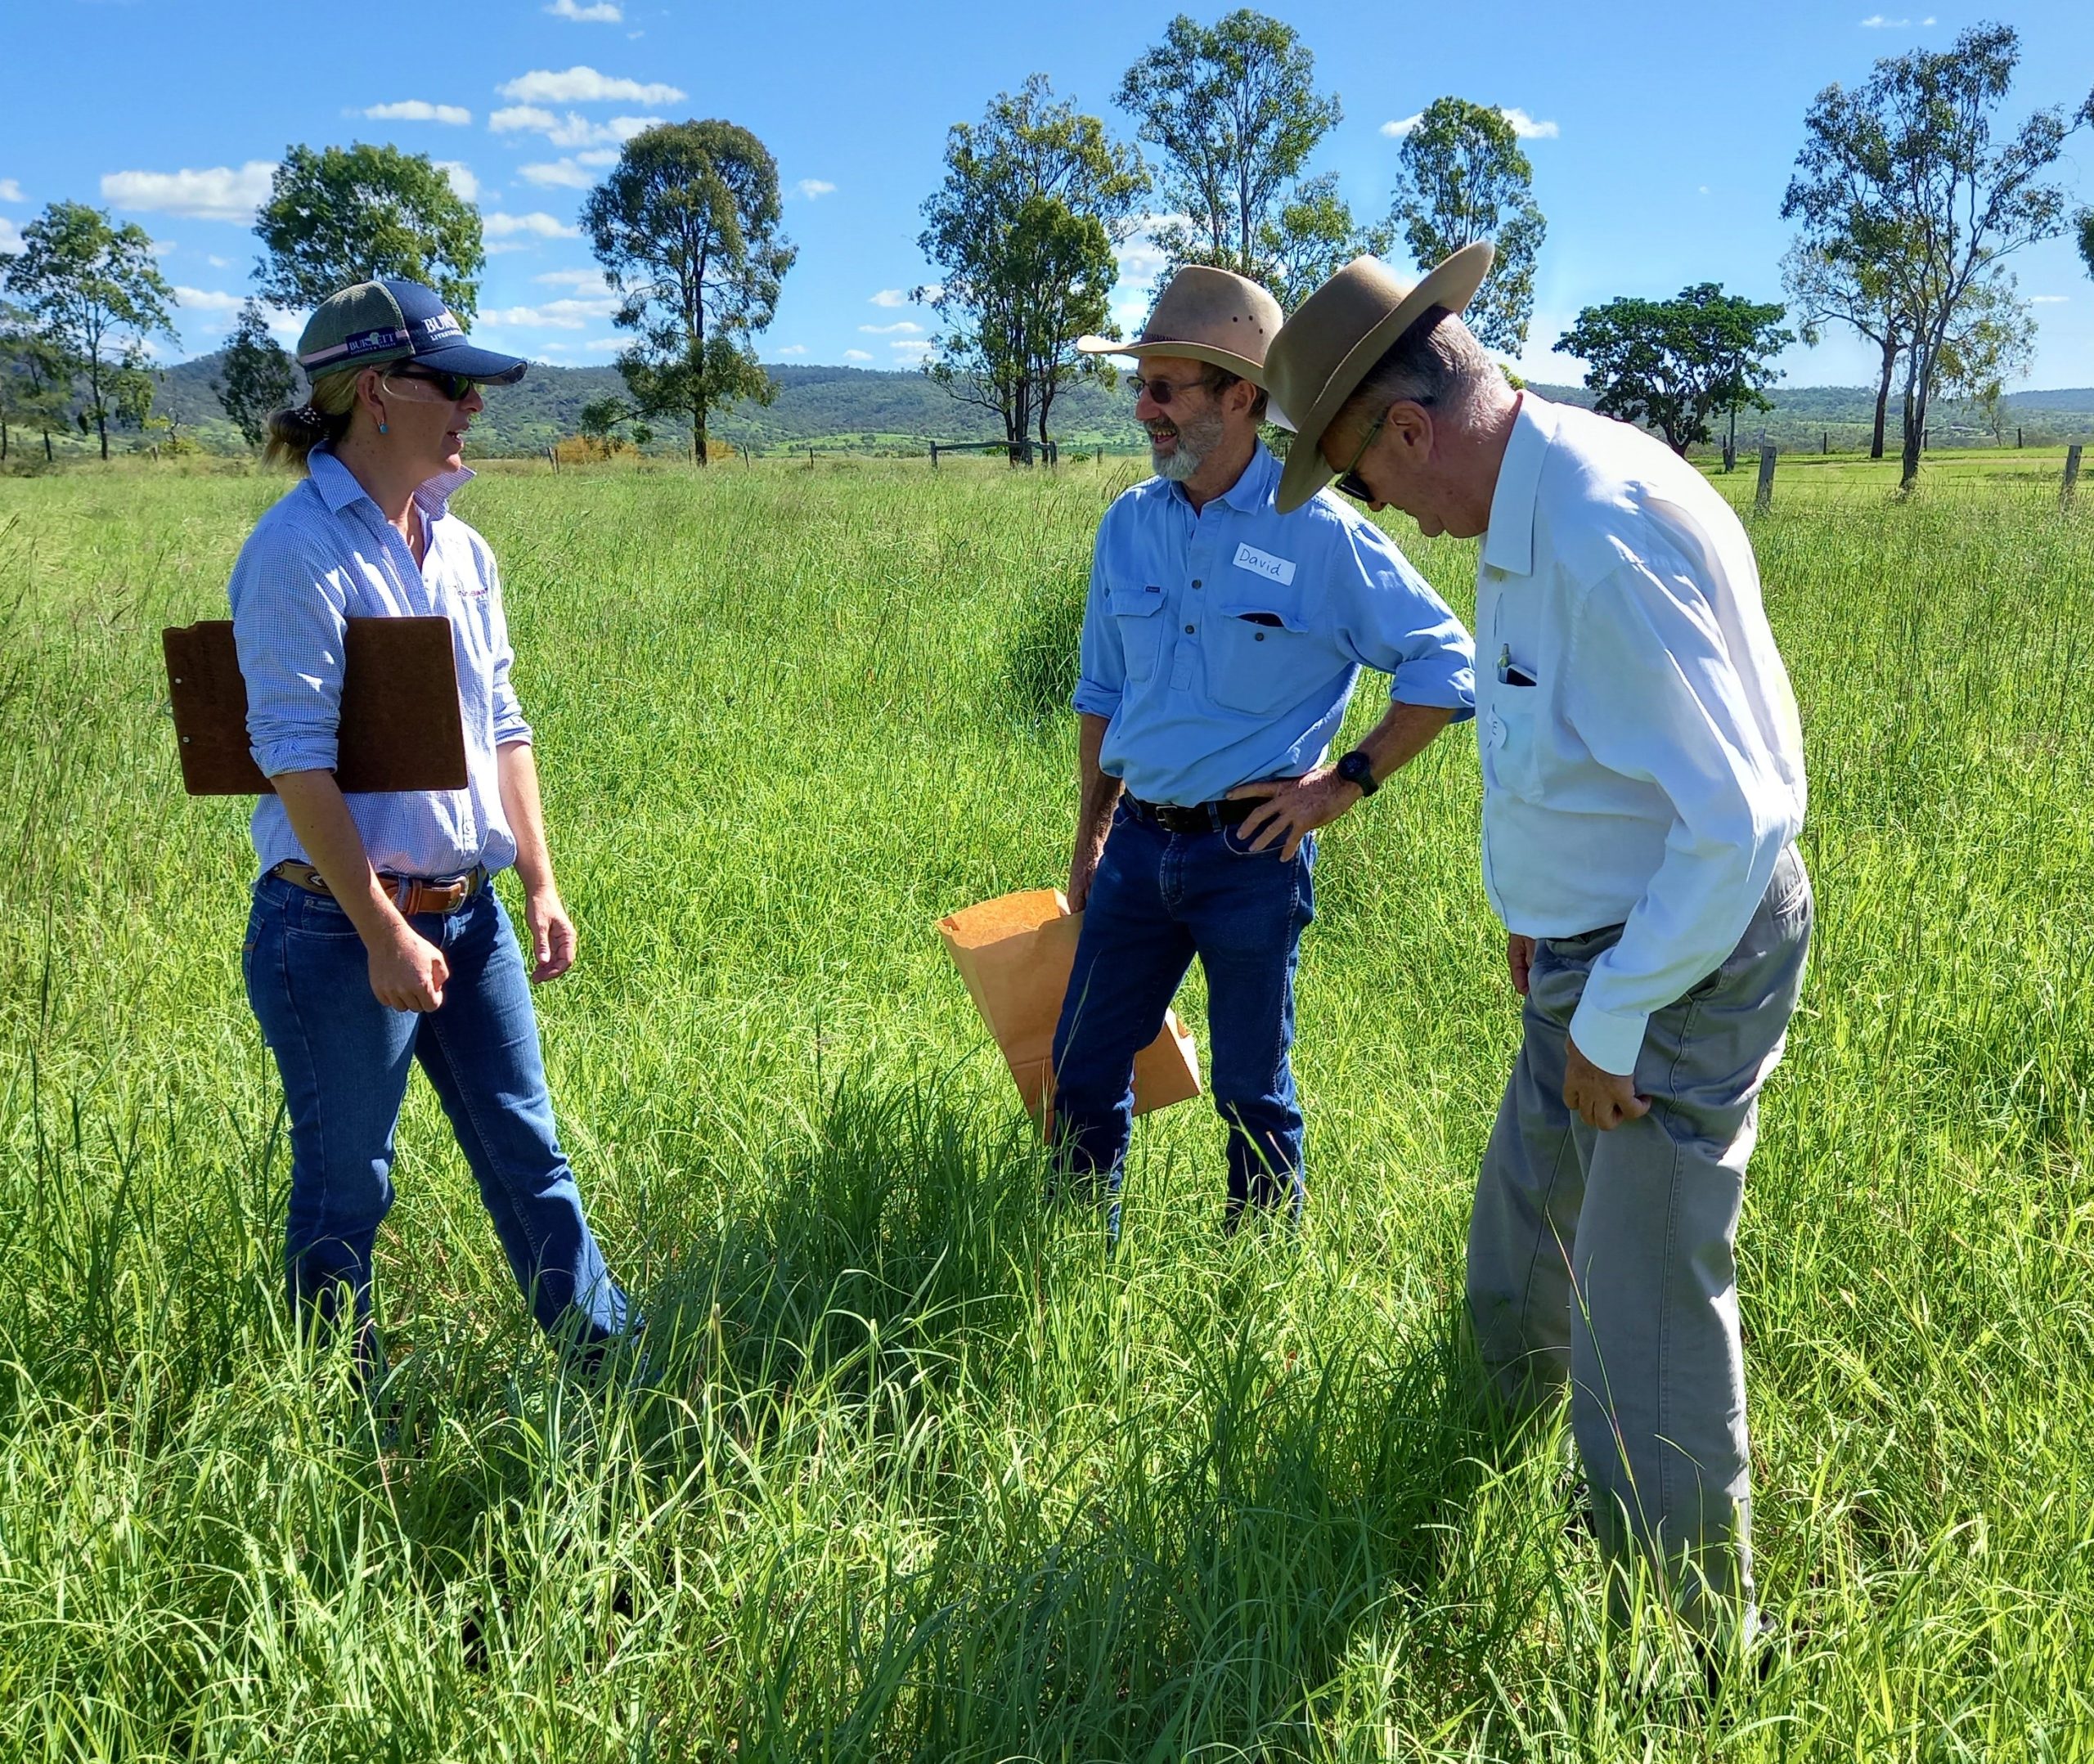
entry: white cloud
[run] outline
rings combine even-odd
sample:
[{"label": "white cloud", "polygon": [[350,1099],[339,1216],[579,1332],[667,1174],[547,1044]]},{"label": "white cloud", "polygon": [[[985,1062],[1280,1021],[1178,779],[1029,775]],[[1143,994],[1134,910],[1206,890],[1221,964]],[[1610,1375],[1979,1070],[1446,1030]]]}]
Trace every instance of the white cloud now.
[{"label": "white cloud", "polygon": [[609,316],[617,307],[617,300],[606,297],[596,298],[564,298],[536,306],[524,305],[487,310],[479,315],[482,322],[518,328],[580,330],[592,321]]},{"label": "white cloud", "polygon": [[895,339],[890,344],[891,348],[899,357],[920,359],[932,351],[934,346],[930,341],[921,339]]},{"label": "white cloud", "polygon": [[579,237],[578,229],[541,211],[525,214],[497,213],[484,218],[483,229],[488,236],[501,239],[523,233],[546,239]]},{"label": "white cloud", "polygon": [[596,180],[573,159],[564,159],[554,162],[526,164],[519,168],[519,174],[525,181],[538,186],[585,189],[591,187]]},{"label": "white cloud", "polygon": [[913,321],[902,321],[886,325],[862,325],[858,327],[861,332],[872,334],[920,334],[922,327]]},{"label": "white cloud", "polygon": [[594,352],[608,352],[622,348],[627,339],[613,335],[588,339],[581,346],[586,350]]},{"label": "white cloud", "polygon": [[515,105],[496,110],[489,116],[489,128],[495,132],[506,132],[525,130],[548,132],[559,125],[559,119],[548,110],[532,105]]},{"label": "white cloud", "polygon": [[[1892,19],[1879,12],[1859,21],[1862,29],[1902,29],[1912,27],[1916,21],[1909,18]],[[1937,20],[1931,15],[1917,21],[1921,27],[1932,27]]]},{"label": "white cloud", "polygon": [[245,223],[250,222],[257,208],[267,199],[276,164],[271,161],[249,160],[237,169],[224,167],[169,172],[123,171],[104,175],[99,185],[102,199],[125,209]]},{"label": "white cloud", "polygon": [[541,284],[582,290],[601,290],[607,285],[600,272],[587,269],[561,269],[538,274],[532,279]]},{"label": "white cloud", "polygon": [[867,362],[874,359],[870,353],[854,348],[844,351],[844,358],[848,361]]},{"label": "white cloud", "polygon": [[597,0],[597,3],[578,5],[576,0],[554,0],[542,10],[551,16],[577,22],[598,22],[617,23],[622,20],[622,7],[613,0]]},{"label": "white cloud", "polygon": [[534,70],[499,88],[499,95],[515,103],[582,103],[628,101],[652,105],[679,102],[688,95],[681,89],[663,83],[643,83],[603,74],[586,65],[577,65],[564,71]]},{"label": "white cloud", "polygon": [[582,163],[609,164],[618,157],[612,149],[666,119],[653,115],[616,117],[600,123],[569,110],[564,118],[534,106],[516,106],[496,112],[490,119],[490,127],[500,132],[526,131],[543,134],[552,146],[561,148],[590,148],[597,151],[577,156]]},{"label": "white cloud", "polygon": [[779,348],[775,352],[780,357],[795,357],[804,356],[808,353],[808,347],[804,344],[793,344]]},{"label": "white cloud", "polygon": [[[1559,125],[1554,120],[1538,120],[1520,106],[1501,107],[1499,113],[1513,128],[1516,137],[1521,139],[1557,138],[1560,133]],[[1386,122],[1380,126],[1379,132],[1386,138],[1402,139],[1414,131],[1424,119],[1422,111],[1403,118]]]},{"label": "white cloud", "polygon": [[231,260],[214,254],[206,254],[206,261],[211,267],[222,269],[231,267]]},{"label": "white cloud", "polygon": [[177,285],[173,290],[176,303],[186,312],[236,313],[243,303],[245,297],[225,292],[204,290]]},{"label": "white cloud", "polygon": [[1167,265],[1168,258],[1154,239],[1155,230],[1168,224],[1189,224],[1189,218],[1181,214],[1151,214],[1142,217],[1134,231],[1117,247],[1119,281],[1122,283],[1148,282],[1157,276]]},{"label": "white cloud", "polygon": [[433,103],[421,100],[411,100],[376,105],[367,108],[362,113],[366,118],[378,120],[434,122],[452,126],[467,126],[472,122],[471,110],[457,105]]},{"label": "white cloud", "polygon": [[1710,195],[1710,186],[1704,184],[1697,186],[1698,194],[1704,195]]},{"label": "white cloud", "polygon": [[832,182],[814,178],[806,178],[798,181],[794,187],[802,197],[811,201],[835,192],[837,186]]},{"label": "white cloud", "polygon": [[898,308],[910,303],[903,290],[897,289],[879,290],[870,298],[870,303],[885,308]]},{"label": "white cloud", "polygon": [[20,183],[11,177],[0,179],[0,201],[20,204],[26,200]]},{"label": "white cloud", "polygon": [[480,186],[477,176],[461,161],[438,161],[436,167],[444,173],[453,191],[461,200],[470,203],[477,201],[480,194]]},{"label": "white cloud", "polygon": [[2035,295],[2029,297],[2029,304],[2047,304],[2066,303],[2070,297],[2057,295]]},{"label": "white cloud", "polygon": [[20,251],[24,246],[23,238],[13,221],[5,217],[0,217],[0,252],[13,253]]}]

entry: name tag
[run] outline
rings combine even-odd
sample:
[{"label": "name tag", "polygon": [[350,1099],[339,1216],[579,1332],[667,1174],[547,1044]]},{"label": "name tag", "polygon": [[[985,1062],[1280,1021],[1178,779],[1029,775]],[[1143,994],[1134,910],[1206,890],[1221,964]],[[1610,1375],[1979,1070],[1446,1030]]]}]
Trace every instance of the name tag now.
[{"label": "name tag", "polygon": [[1247,570],[1283,586],[1291,585],[1296,572],[1296,562],[1266,553],[1244,543],[1240,543],[1233,559],[1233,566]]}]

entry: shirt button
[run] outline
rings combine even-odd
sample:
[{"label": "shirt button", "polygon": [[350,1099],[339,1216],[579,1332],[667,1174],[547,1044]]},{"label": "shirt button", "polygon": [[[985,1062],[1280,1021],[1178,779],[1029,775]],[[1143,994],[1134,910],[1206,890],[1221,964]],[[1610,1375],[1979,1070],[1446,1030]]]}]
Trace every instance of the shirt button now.
[{"label": "shirt button", "polygon": [[1189,623],[1184,627],[1185,634],[1193,634],[1196,627],[1192,624]]},{"label": "shirt button", "polygon": [[1192,587],[1196,590],[1202,588],[1202,583],[1199,579],[1194,579],[1191,584]]}]

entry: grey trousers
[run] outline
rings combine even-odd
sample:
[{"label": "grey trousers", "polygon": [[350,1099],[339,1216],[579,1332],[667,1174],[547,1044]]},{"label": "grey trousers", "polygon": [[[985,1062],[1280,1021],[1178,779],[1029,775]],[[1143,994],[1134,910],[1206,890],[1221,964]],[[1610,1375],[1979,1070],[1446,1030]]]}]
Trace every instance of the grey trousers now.
[{"label": "grey trousers", "polygon": [[1524,1037],[1482,1164],[1467,1242],[1467,1292],[1481,1353],[1503,1400],[1526,1409],[1570,1383],[1574,1433],[1592,1492],[1600,1543],[1610,1562],[1629,1569],[1641,1555],[1691,1628],[1712,1634],[1753,1613],[1748,1439],[1733,1249],[1746,1166],[1756,1133],[1756,1095],[1779,1058],[1801,984],[1813,913],[1809,883],[1798,853],[1789,848],[1737,949],[1716,972],[1651,1019],[1633,1077],[1650,1112],[1605,1133],[1585,1126],[1562,1102],[1567,1032],[1593,963],[1619,938],[1620,926],[1537,945],[1524,1012]]}]

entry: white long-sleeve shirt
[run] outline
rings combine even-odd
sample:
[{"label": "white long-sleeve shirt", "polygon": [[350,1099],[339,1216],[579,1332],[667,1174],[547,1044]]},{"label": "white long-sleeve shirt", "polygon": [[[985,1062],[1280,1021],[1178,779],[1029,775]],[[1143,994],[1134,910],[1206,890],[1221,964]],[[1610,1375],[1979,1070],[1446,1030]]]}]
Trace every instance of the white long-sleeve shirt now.
[{"label": "white long-sleeve shirt", "polygon": [[1639,429],[1525,393],[1497,482],[1479,567],[1476,624],[1476,724],[1484,779],[1483,873],[1490,904],[1511,932],[1550,939],[1622,924],[1620,940],[1595,963],[1570,1028],[1578,1048],[1603,1071],[1632,1074],[1649,1018],[1711,973],[1737,945],[1804,816],[1805,787],[1800,721],[1790,685],[1767,622],[1750,544],[1730,506],[1699,472]]}]

